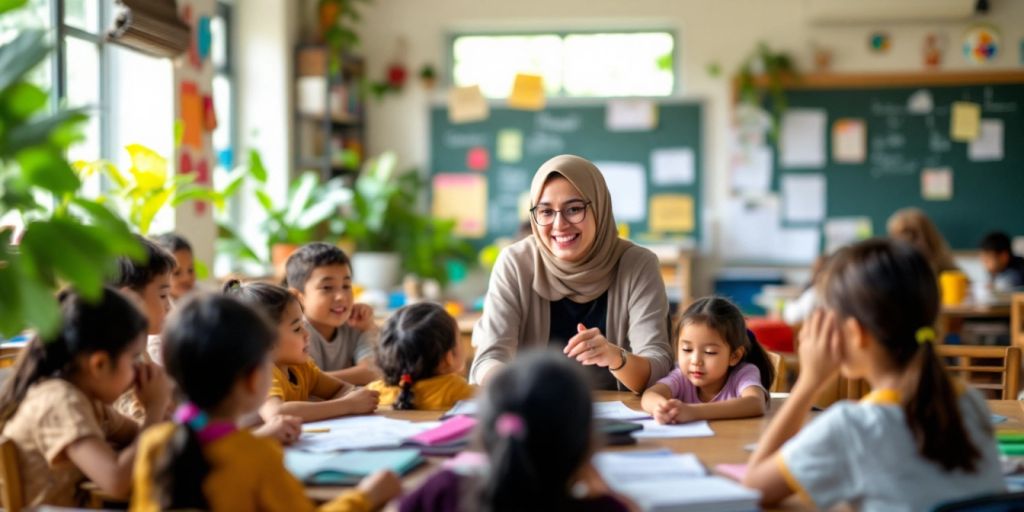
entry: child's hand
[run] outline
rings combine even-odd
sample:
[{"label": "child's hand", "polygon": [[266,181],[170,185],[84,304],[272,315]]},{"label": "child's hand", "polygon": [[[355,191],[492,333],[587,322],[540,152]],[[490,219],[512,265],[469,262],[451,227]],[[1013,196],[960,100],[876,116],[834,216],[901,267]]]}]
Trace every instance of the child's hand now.
[{"label": "child's hand", "polygon": [[300,417],[288,415],[276,415],[254,431],[255,435],[262,437],[274,438],[283,444],[288,445],[295,442],[299,437],[301,433],[302,421]]},{"label": "child's hand", "polygon": [[365,494],[370,503],[372,509],[377,509],[386,503],[401,492],[401,482],[398,476],[393,472],[384,470],[372,474],[361,481],[357,487],[357,490]]},{"label": "child's hand", "polygon": [[135,384],[136,394],[146,411],[147,416],[153,414],[162,416],[166,411],[171,398],[171,383],[162,368],[151,362],[142,362],[137,364]]},{"label": "child's hand", "polygon": [[340,399],[349,405],[349,412],[356,414],[370,413],[376,410],[379,403],[379,392],[363,388],[359,388],[349,393]]},{"label": "child's hand", "polygon": [[682,423],[679,418],[680,414],[687,406],[677,399],[671,399],[663,402],[656,407],[653,413],[655,420],[661,424],[669,424]]},{"label": "child's hand", "polygon": [[374,321],[374,313],[372,307],[366,304],[357,303],[352,306],[352,311],[348,321],[349,325],[357,330],[365,332],[376,328]]},{"label": "child's hand", "polygon": [[799,356],[800,370],[798,381],[802,381],[807,385],[818,386],[833,375],[838,369],[844,354],[844,346],[840,335],[838,323],[834,313],[818,309],[810,317],[807,323],[801,328],[799,344]]}]

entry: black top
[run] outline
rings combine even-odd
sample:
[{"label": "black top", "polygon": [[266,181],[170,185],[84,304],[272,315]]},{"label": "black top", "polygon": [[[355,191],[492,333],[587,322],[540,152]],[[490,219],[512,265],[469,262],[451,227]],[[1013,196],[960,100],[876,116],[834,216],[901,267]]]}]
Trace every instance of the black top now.
[{"label": "black top", "polygon": [[[549,345],[560,350],[564,349],[569,340],[578,333],[577,325],[581,323],[587,328],[599,328],[603,335],[607,333],[608,292],[607,291],[598,298],[586,303],[577,303],[567,298],[550,302],[550,320]],[[594,389],[607,390],[618,390],[618,381],[607,368],[594,365],[583,367]]]}]

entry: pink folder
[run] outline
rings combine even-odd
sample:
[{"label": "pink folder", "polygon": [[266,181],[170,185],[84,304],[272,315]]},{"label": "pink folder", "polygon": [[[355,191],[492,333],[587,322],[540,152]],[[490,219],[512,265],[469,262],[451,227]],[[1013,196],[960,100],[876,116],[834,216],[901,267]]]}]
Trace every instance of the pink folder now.
[{"label": "pink folder", "polygon": [[432,446],[449,443],[460,439],[464,437],[476,426],[477,422],[475,418],[468,416],[456,416],[445,421],[438,427],[425,431],[410,438],[409,440],[414,443],[426,446]]}]

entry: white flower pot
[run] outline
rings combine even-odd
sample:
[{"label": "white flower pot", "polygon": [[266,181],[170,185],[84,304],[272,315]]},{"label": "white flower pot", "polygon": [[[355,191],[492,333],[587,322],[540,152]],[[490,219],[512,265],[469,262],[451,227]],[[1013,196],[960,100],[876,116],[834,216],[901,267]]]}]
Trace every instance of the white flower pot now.
[{"label": "white flower pot", "polygon": [[368,290],[389,291],[397,285],[399,281],[401,268],[401,256],[397,253],[363,252],[357,252],[352,255],[351,260],[353,269],[353,282],[362,285]]}]

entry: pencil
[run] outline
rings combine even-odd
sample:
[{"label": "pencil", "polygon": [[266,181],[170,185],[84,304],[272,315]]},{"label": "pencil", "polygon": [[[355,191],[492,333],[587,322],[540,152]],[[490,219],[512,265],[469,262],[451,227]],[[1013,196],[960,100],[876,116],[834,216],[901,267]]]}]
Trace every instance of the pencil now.
[{"label": "pencil", "polygon": [[330,432],[330,428],[325,427],[323,428],[311,428],[305,429],[304,428],[303,433],[325,433]]}]

